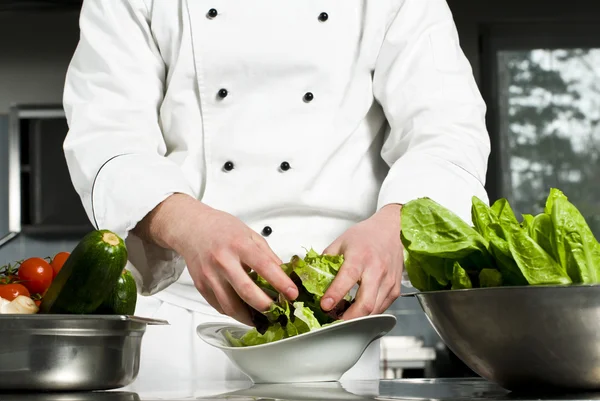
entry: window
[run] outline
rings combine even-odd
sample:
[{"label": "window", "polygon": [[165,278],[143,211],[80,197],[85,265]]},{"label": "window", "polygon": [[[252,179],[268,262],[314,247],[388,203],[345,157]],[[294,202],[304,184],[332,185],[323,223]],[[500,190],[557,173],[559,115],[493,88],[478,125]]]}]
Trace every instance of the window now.
[{"label": "window", "polygon": [[583,214],[595,235],[600,239],[600,43],[596,46],[553,46],[551,33],[545,34],[538,31],[535,35],[544,36],[544,46],[536,46],[535,41],[520,33],[517,41],[504,39],[494,50],[494,62],[493,69],[495,114],[493,128],[497,137],[495,141],[496,163],[497,195],[508,199],[518,217],[523,213],[538,213],[542,211],[550,188],[554,187],[562,190]]}]

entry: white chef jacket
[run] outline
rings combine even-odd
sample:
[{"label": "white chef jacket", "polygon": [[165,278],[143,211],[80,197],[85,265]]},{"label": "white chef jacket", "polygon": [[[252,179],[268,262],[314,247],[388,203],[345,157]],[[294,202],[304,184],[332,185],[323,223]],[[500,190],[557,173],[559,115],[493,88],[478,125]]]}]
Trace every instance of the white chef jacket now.
[{"label": "white chef jacket", "polygon": [[473,77],[471,66],[462,53],[453,19],[445,0],[244,1],[170,0],[84,0],[81,15],[81,38],[67,73],[64,100],[69,129],[64,148],[72,181],[92,222],[99,228],[110,229],[126,239],[131,264],[141,295],[151,295],[171,305],[216,315],[194,287],[182,257],[139,239],[130,231],[146,214],[172,193],[186,193],[213,207],[231,213],[262,235],[283,261],[311,246],[319,252],[347,229],[389,203],[404,203],[419,197],[431,197],[469,221],[472,195],[488,201],[484,186],[490,144],[484,119],[486,109]]}]

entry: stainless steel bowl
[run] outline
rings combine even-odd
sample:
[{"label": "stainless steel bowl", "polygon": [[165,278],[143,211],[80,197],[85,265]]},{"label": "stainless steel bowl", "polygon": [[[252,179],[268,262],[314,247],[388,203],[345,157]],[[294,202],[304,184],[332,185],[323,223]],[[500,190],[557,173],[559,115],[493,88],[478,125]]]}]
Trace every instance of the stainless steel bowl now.
[{"label": "stainless steel bowl", "polygon": [[148,324],[169,324],[163,321],[116,315],[109,316],[99,315],[0,315],[0,391],[76,391],[107,390],[123,387],[133,382],[138,374],[142,338]]},{"label": "stainless steel bowl", "polygon": [[600,285],[580,286],[507,287],[417,293],[406,296],[416,296],[430,322],[447,346],[477,374],[510,390],[529,390],[540,386],[547,390],[553,389],[600,390]]}]

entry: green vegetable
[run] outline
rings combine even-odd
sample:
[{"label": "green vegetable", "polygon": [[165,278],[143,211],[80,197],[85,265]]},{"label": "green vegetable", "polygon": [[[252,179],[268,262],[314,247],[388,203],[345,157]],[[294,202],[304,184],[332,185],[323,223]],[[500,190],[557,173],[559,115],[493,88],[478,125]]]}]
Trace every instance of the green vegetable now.
[{"label": "green vegetable", "polygon": [[282,326],[278,322],[268,328],[264,334],[259,333],[256,328],[254,328],[245,333],[241,338],[236,338],[229,332],[225,330],[225,335],[231,346],[240,347],[258,345],[264,344],[280,340],[285,337],[285,332]]},{"label": "green vegetable", "polygon": [[466,257],[475,252],[487,256],[489,243],[483,236],[456,215],[428,198],[423,198],[418,201],[408,202],[402,209],[402,225],[401,238],[406,249],[417,254],[458,260]]},{"label": "green vegetable", "polygon": [[344,261],[343,255],[320,255],[311,248],[303,259],[296,255],[287,263],[283,264],[280,268],[292,279],[299,289],[299,295],[295,302],[290,303],[282,296],[263,278],[254,272],[249,273],[251,277],[257,285],[274,298],[274,302],[268,311],[261,313],[251,310],[255,327],[251,329],[238,339],[231,333],[226,334],[230,345],[238,347],[259,345],[306,333],[337,322],[353,301],[349,293],[344,298],[333,310],[326,312],[321,309],[320,304],[321,299],[339,271]]},{"label": "green vegetable", "polygon": [[503,281],[500,271],[493,269],[486,268],[481,271],[479,275],[479,283],[480,287],[492,287],[501,286]]},{"label": "green vegetable", "polygon": [[306,291],[311,294],[314,298],[320,300],[338,272],[344,261],[343,255],[319,255],[312,249],[307,252],[307,254],[303,260],[298,257],[292,258],[291,262],[283,266],[284,271],[289,272],[294,272],[299,278]]},{"label": "green vegetable", "polygon": [[523,285],[567,285],[575,283],[594,284],[600,283],[600,245],[582,215],[559,189],[551,189],[543,212],[536,215],[523,213],[523,220],[519,223],[507,199],[499,199],[490,206],[474,196],[472,200],[471,216],[472,226],[430,198],[420,198],[407,203],[402,207],[402,226],[401,239],[405,249],[405,268],[414,287],[421,291],[430,291],[484,287]]},{"label": "green vegetable", "polygon": [[574,205],[570,202],[564,194],[554,191],[550,196],[545,209],[550,211],[553,228],[551,239],[559,262],[576,284],[592,284],[600,281],[600,246],[584,218]]},{"label": "green vegetable", "polygon": [[553,233],[554,230],[551,218],[548,214],[542,213],[535,216],[528,227],[528,234],[535,242],[541,246],[544,251],[554,258],[558,262],[555,245],[553,242],[554,238]]},{"label": "green vegetable", "polygon": [[531,225],[534,219],[534,216],[530,214],[522,214],[523,220],[521,224],[523,228],[529,230],[529,228]]},{"label": "green vegetable", "polygon": [[514,258],[521,271],[530,285],[557,284],[571,284],[570,278],[557,262],[517,224],[513,224],[504,230],[508,237],[509,247]]},{"label": "green vegetable", "polygon": [[[434,276],[426,272],[421,263],[414,255],[408,254],[405,263],[405,268],[410,281],[414,287],[423,291],[431,291],[443,289],[447,283],[447,279],[445,276],[445,269],[444,272],[444,281],[441,285]],[[433,259],[434,265],[438,262]]]},{"label": "green vegetable", "polygon": [[462,268],[458,262],[454,262],[451,271],[451,278],[450,280],[452,285],[450,289],[465,289],[472,288],[472,284],[470,279],[466,271]]},{"label": "green vegetable", "polygon": [[55,278],[42,299],[40,313],[90,314],[96,311],[103,302],[109,295],[112,289],[116,284],[127,262],[128,255],[126,247],[122,239],[111,231],[105,230],[96,230],[87,234],[77,245]]},{"label": "green vegetable", "polygon": [[100,314],[134,315],[137,301],[137,286],[131,272],[124,270],[123,271],[117,282],[108,296],[95,313]]},{"label": "green vegetable", "polygon": [[519,224],[512,209],[510,205],[506,199],[503,198],[498,200],[491,206],[492,210],[496,211],[499,222],[502,227],[508,226],[516,224]]}]

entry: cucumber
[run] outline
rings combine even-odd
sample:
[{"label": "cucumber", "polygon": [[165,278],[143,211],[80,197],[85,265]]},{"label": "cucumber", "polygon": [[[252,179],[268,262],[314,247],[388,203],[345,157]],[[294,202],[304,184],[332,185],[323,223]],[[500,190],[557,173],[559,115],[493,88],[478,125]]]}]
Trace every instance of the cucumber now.
[{"label": "cucumber", "polygon": [[104,301],[95,313],[96,314],[101,314],[132,315],[135,313],[137,298],[137,285],[130,271],[124,270],[109,295]]},{"label": "cucumber", "polygon": [[128,255],[124,241],[116,234],[108,230],[96,230],[87,234],[77,245],[55,278],[42,299],[39,312],[45,314],[91,314],[102,304],[118,281],[127,263]]}]

